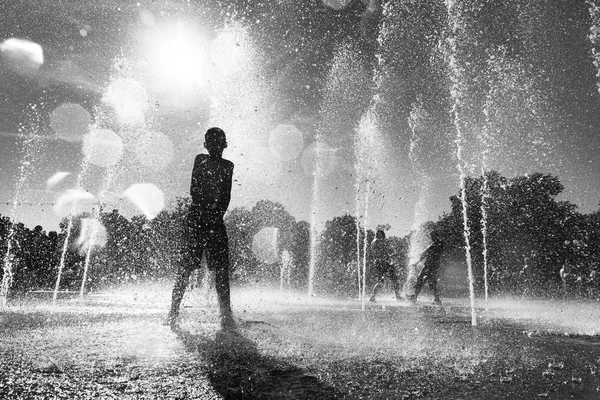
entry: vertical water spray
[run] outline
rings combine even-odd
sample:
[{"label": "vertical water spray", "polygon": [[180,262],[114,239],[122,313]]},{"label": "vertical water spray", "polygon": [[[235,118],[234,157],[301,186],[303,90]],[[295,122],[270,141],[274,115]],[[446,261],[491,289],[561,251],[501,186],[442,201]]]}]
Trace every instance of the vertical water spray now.
[{"label": "vertical water spray", "polygon": [[360,197],[358,193],[358,186],[357,184],[356,209],[356,264],[357,270],[358,292],[358,297],[362,304],[363,297],[363,293],[362,286],[364,286],[364,283],[362,279],[360,258],[361,253],[360,248],[361,244],[360,237],[360,231],[361,231],[359,214],[360,210]]},{"label": "vertical water spray", "polygon": [[491,128],[489,116],[488,103],[489,105],[489,93],[483,113],[485,118],[485,123],[483,131],[480,135],[483,147],[482,156],[482,169],[481,167],[483,181],[481,191],[481,215],[482,237],[482,243],[483,247],[482,251],[483,261],[484,287],[485,305],[487,312],[488,308],[489,291],[488,254],[488,214],[489,184],[487,171],[488,159],[490,151],[489,138],[489,131]]},{"label": "vertical water spray", "polygon": [[[13,263],[14,259],[13,250],[13,244],[15,233],[15,229],[16,221],[13,221],[7,236],[7,249],[3,259],[3,276],[0,288],[0,308],[4,310],[7,306],[7,299],[10,288],[13,282]],[[15,216],[17,211],[18,205],[20,201],[20,196],[23,187],[30,173],[30,166],[31,162],[29,160],[31,153],[27,147],[28,139],[25,142],[25,157],[23,160],[19,169],[20,176],[16,188],[16,192],[11,210],[11,216]]]},{"label": "vertical water spray", "polygon": [[[100,223],[100,207],[95,207],[93,215],[94,220],[98,222],[92,226],[92,231],[89,239],[90,243],[87,249],[84,265],[84,271],[80,288],[80,297],[83,297],[88,275],[91,258],[93,247],[96,242],[99,231]],[[113,178],[114,167],[109,167],[103,180],[101,189],[98,195],[98,203],[101,204],[102,198],[110,188]]]},{"label": "vertical water spray", "polygon": [[310,256],[309,265],[308,288],[308,295],[311,296],[314,294],[314,279],[317,255],[318,233],[317,226],[318,220],[317,215],[318,209],[319,179],[321,172],[321,168],[320,161],[321,157],[320,150],[320,136],[318,133],[316,138],[314,176],[312,188],[311,219],[310,242]]},{"label": "vertical water spray", "polygon": [[[19,128],[19,137],[23,142],[23,150],[24,154],[19,169],[19,177],[15,189],[15,194],[11,210],[11,217],[15,217],[17,214],[18,207],[22,200],[21,198],[24,186],[32,172],[32,165],[37,153],[41,150],[36,146],[39,146],[40,138],[36,136],[34,129],[28,129],[28,133],[23,132],[24,128]],[[0,309],[6,309],[8,295],[13,282],[14,275],[13,266],[15,257],[13,253],[14,249],[15,231],[16,221],[13,220],[7,236],[7,250],[3,257],[3,270],[2,281],[0,285]]]},{"label": "vertical water spray", "polygon": [[[488,275],[488,228],[487,201],[489,197],[489,185],[485,167],[485,162],[482,168],[483,183],[481,191],[481,216],[483,251],[482,249],[483,261],[484,287],[485,302],[486,310],[488,309],[489,288]],[[485,155],[486,150],[484,152],[484,159]]]},{"label": "vertical water spray", "polygon": [[[378,109],[381,102],[381,90],[384,78],[383,69],[384,65],[383,48],[390,28],[388,20],[393,1],[387,1],[382,4],[382,16],[377,39],[377,49],[375,53],[375,64],[372,75],[373,93],[369,107],[361,119],[356,130],[355,145],[356,180],[355,185],[357,200],[356,204],[357,226],[357,232],[360,225],[361,215],[365,232],[362,257],[360,251],[360,240],[357,239],[357,248],[358,264],[361,264],[360,259],[362,258],[362,289],[361,300],[363,310],[365,306],[366,288],[366,275],[368,240],[367,230],[369,201],[369,197],[372,190],[372,184],[375,179],[376,167],[373,152],[382,150],[376,145],[380,135]],[[364,201],[361,206],[361,197]]]},{"label": "vertical water spray", "polygon": [[[12,266],[13,258],[12,249],[12,245],[14,234],[14,228],[11,224],[11,227],[7,236],[7,250],[3,258],[3,276],[0,288],[0,309],[5,310],[7,306],[7,299],[9,291],[13,281],[13,275]],[[14,216],[14,210],[10,213]],[[14,208],[14,202],[13,204],[13,210]]]},{"label": "vertical water spray", "polygon": [[[363,247],[362,266],[362,273],[363,271],[362,279],[365,284],[366,281],[367,259],[367,251],[369,246],[368,239],[368,232],[366,228],[367,220],[368,222],[369,202],[370,183],[368,180],[365,187],[364,210],[365,231]],[[364,308],[366,297],[366,286],[367,285],[363,284],[363,290],[361,300],[362,298],[362,307]]]},{"label": "vertical water spray", "polygon": [[[414,217],[411,231],[416,233],[421,229],[423,224],[426,220],[426,200],[429,194],[430,182],[429,178],[420,164],[417,154],[417,150],[420,141],[419,132],[423,125],[424,121],[428,116],[425,114],[422,100],[419,96],[412,106],[408,119],[408,123],[411,130],[409,153],[409,159],[411,163],[411,168],[414,174],[418,177],[420,185],[420,191],[418,200],[414,208]],[[413,294],[414,286],[420,272],[419,266],[415,264],[424,249],[421,234],[410,235],[409,265],[409,269],[404,287],[404,291],[406,295]]]},{"label": "vertical water spray", "polygon": [[373,106],[372,106],[361,119],[356,130],[357,133],[355,145],[356,153],[356,178],[355,187],[357,199],[356,206],[358,234],[360,231],[360,226],[362,225],[364,232],[362,247],[360,238],[357,238],[357,261],[362,271],[362,288],[361,299],[363,310],[365,305],[366,289],[366,276],[368,241],[368,234],[367,227],[370,195],[372,191],[372,186],[376,173],[375,159],[373,153],[380,150],[376,144],[376,140],[379,134],[378,129],[378,119]]},{"label": "vertical water spray", "polygon": [[[53,296],[53,302],[56,302],[58,295],[59,290],[66,259],[66,257],[73,228],[73,219],[75,215],[77,206],[76,202],[73,202],[69,213],[67,218],[68,218],[65,237],[62,248],[61,255],[59,262],[57,276],[54,289]],[[82,162],[81,171],[77,178],[76,187],[80,189],[84,176],[86,175],[89,165],[85,159]]]},{"label": "vertical water spray", "polygon": [[[92,249],[96,239],[98,232],[97,225],[93,225],[91,234],[90,238],[90,242],[87,248],[86,255],[84,263],[84,270],[81,283],[79,296],[83,297],[88,274],[91,257]],[[95,206],[94,210],[93,215],[94,220],[99,220],[99,211]]]},{"label": "vertical water spray", "polygon": [[472,326],[477,326],[477,321],[475,304],[474,281],[472,263],[470,237],[470,230],[468,222],[468,212],[466,185],[466,170],[467,163],[463,156],[463,143],[464,139],[463,134],[461,117],[462,95],[461,84],[464,79],[462,69],[459,64],[457,58],[457,39],[458,33],[461,29],[460,23],[461,19],[460,11],[455,0],[446,0],[447,13],[451,31],[448,40],[449,47],[448,62],[451,85],[450,90],[452,105],[453,124],[455,128],[456,134],[455,142],[456,146],[457,168],[460,175],[460,198],[462,206],[463,218],[463,232],[465,240],[465,250],[468,274],[471,309],[471,320]]}]

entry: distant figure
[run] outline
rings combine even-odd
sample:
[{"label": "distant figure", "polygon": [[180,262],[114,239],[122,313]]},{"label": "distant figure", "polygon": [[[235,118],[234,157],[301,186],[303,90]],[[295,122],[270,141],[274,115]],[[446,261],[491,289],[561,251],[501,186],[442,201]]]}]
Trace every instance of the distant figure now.
[{"label": "distant figure", "polygon": [[424,266],[416,281],[414,295],[407,296],[407,299],[413,302],[416,302],[418,296],[425,282],[428,282],[429,286],[433,293],[434,297],[434,303],[441,305],[437,284],[438,278],[438,274],[440,267],[440,260],[445,246],[440,236],[436,231],[431,231],[431,238],[433,242],[423,253],[416,263],[424,262]]},{"label": "distant figure", "polygon": [[200,154],[196,156],[192,173],[190,193],[192,198],[187,224],[187,230],[190,260],[180,265],[178,271],[172,294],[172,303],[166,322],[172,328],[176,326],[180,306],[192,271],[200,266],[203,253],[206,252],[208,270],[215,271],[216,290],[219,303],[222,329],[234,329],[235,325],[230,304],[229,259],[228,238],[223,218],[230,202],[234,164],[222,158],[222,154],[227,145],[225,132],[219,128],[211,128],[206,131],[204,145],[209,154]]},{"label": "distant figure", "polygon": [[370,302],[376,302],[376,294],[384,283],[386,276],[392,283],[397,301],[402,299],[400,292],[400,286],[394,266],[390,259],[390,254],[388,246],[387,247],[385,232],[382,230],[377,230],[376,236],[371,245],[371,253],[376,279],[377,280],[372,290],[372,294],[370,298]]},{"label": "distant figure", "polygon": [[577,279],[577,277],[573,271],[569,260],[566,260],[559,272],[560,277],[562,282],[563,292],[563,297],[567,297],[570,293]]},{"label": "distant figure", "polygon": [[[593,298],[597,296],[597,273],[596,269],[592,269],[587,280],[587,291],[588,297]],[[592,268],[596,268],[595,264]]]},{"label": "distant figure", "polygon": [[526,297],[531,293],[532,277],[532,271],[529,265],[529,260],[526,256],[524,260],[524,265],[519,273],[519,277],[520,285],[522,289],[522,297]]}]

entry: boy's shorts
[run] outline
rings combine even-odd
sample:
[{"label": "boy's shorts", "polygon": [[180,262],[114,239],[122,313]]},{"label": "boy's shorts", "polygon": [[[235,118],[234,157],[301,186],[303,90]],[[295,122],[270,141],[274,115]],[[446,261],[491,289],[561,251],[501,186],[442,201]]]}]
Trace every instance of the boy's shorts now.
[{"label": "boy's shorts", "polygon": [[223,221],[213,221],[209,224],[203,222],[201,218],[190,216],[188,223],[188,245],[190,253],[191,269],[199,268],[204,251],[206,250],[207,267],[212,270],[229,266],[229,259],[228,238],[226,228]]}]

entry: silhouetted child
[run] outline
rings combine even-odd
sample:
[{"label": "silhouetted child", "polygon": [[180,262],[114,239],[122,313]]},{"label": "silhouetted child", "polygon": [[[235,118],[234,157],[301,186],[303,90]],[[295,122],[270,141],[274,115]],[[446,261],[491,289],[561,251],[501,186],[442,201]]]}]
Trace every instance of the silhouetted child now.
[{"label": "silhouetted child", "polygon": [[222,329],[234,329],[235,325],[230,304],[229,259],[228,238],[223,218],[230,202],[234,164],[230,161],[223,159],[222,154],[227,145],[225,132],[219,128],[211,128],[206,131],[204,145],[209,154],[200,154],[196,156],[192,173],[190,193],[192,198],[187,224],[187,230],[190,259],[179,266],[173,290],[171,307],[166,323],[175,327],[181,303],[192,271],[199,267],[204,251],[206,255],[208,268],[215,272],[215,283],[220,308],[221,324]]},{"label": "silhouetted child", "polygon": [[414,295],[407,296],[408,300],[415,302],[425,282],[427,282],[434,295],[434,302],[441,305],[437,284],[438,278],[438,274],[440,267],[440,261],[444,248],[444,243],[441,239],[440,235],[434,230],[431,234],[431,238],[433,242],[423,253],[420,258],[415,264],[422,262],[424,262],[424,266],[417,279],[415,286],[415,291]]},{"label": "silhouetted child", "polygon": [[382,230],[377,230],[376,236],[371,245],[371,257],[373,261],[374,270],[376,279],[376,283],[372,290],[372,294],[370,298],[370,302],[376,302],[376,294],[383,285],[386,277],[392,282],[395,294],[397,300],[402,300],[400,292],[400,286],[394,266],[390,259],[390,253],[386,241],[385,232]]},{"label": "silhouetted child", "polygon": [[531,288],[534,283],[533,274],[532,269],[529,264],[529,259],[526,257],[524,260],[524,265],[519,274],[519,282],[522,289],[522,298],[528,295],[532,292],[532,288]]},{"label": "silhouetted child", "polygon": [[567,259],[560,270],[559,273],[562,282],[563,292],[563,297],[568,297],[572,292],[575,285],[577,279],[577,275],[573,271],[571,261]]}]

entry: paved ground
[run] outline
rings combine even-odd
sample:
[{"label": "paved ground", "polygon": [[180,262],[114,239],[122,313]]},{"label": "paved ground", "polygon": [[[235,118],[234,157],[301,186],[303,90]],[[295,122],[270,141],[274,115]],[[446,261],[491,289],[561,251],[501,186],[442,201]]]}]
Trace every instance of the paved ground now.
[{"label": "paved ground", "polygon": [[0,314],[0,398],[182,398],[252,398],[261,399],[394,398],[465,399],[598,398],[600,394],[600,339],[596,336],[600,323],[600,309],[595,301],[544,301],[517,299],[495,299],[486,305],[478,302],[476,328],[472,324],[469,299],[446,299],[443,308],[432,306],[426,297],[416,306],[399,303],[384,295],[376,305],[352,299],[343,301],[268,290],[234,291],[234,304],[240,327],[235,333],[219,332],[215,299],[196,289],[185,298],[180,330],[174,332],[161,324],[168,306],[169,288],[160,285],[143,289],[133,288],[96,294],[83,299],[67,296],[54,305],[43,299],[14,299],[9,310]]}]

